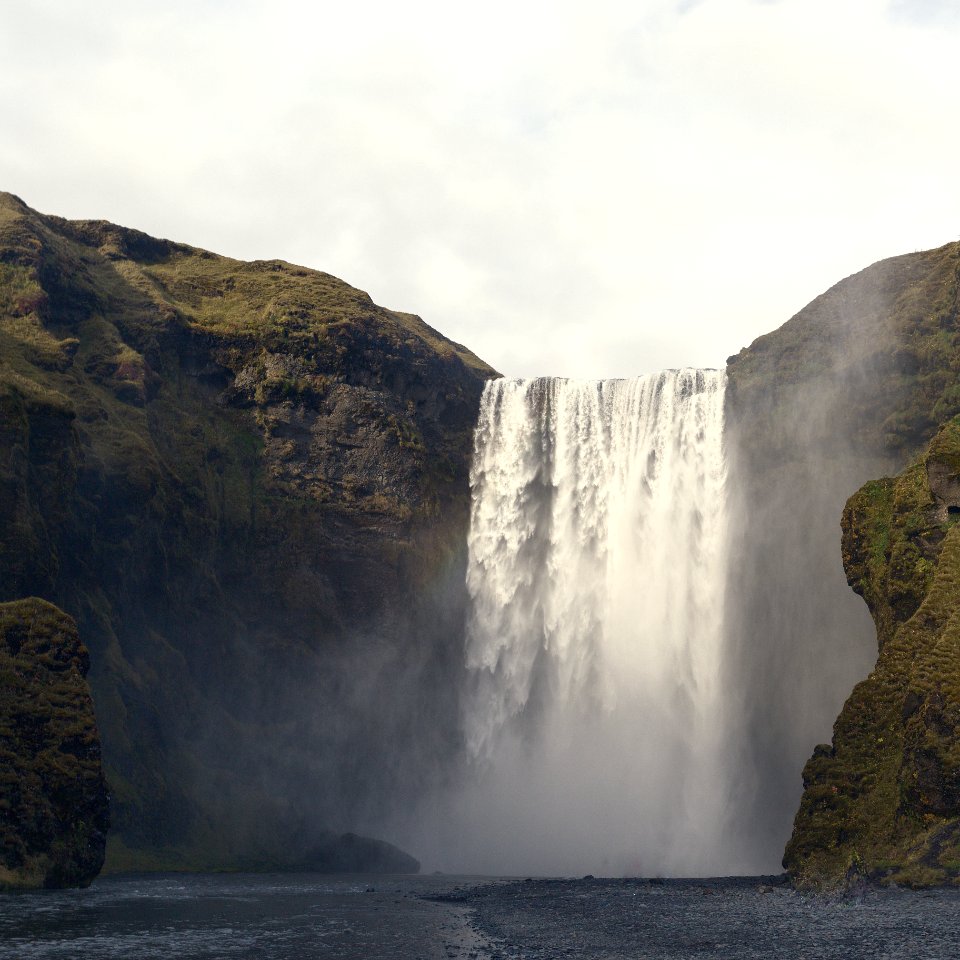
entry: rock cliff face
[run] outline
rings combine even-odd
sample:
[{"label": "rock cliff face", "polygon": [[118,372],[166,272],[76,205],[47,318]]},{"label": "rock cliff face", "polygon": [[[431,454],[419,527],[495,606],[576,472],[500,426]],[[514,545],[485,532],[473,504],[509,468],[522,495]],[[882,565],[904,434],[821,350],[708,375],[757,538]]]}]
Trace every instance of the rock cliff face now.
[{"label": "rock cliff face", "polygon": [[[115,867],[224,866],[287,850],[291,863],[334,830],[363,829],[433,776],[425,761],[455,747],[454,694],[445,682],[458,661],[471,438],[480,392],[493,370],[413,316],[379,308],[365,294],[330,276],[277,261],[243,263],[102,222],[71,222],[38,214],[10,195],[0,195],[0,601],[34,595],[53,601],[75,618],[91,650],[91,683],[99,718],[115,823],[107,860]],[[430,702],[410,695],[431,690]]]},{"label": "rock cliff face", "polygon": [[108,797],[101,764],[100,744],[89,690],[85,678],[89,664],[88,652],[78,637],[75,623],[54,606],[36,598],[0,604],[0,889],[72,886],[87,886],[103,864],[108,822]]},{"label": "rock cliff face", "polygon": [[926,452],[896,478],[867,483],[849,500],[843,515],[843,558],[849,584],[867,602],[876,624],[880,650],[875,670],[855,688],[834,725],[833,743],[819,746],[803,771],[804,795],[783,863],[800,885],[835,886],[859,877],[922,886],[960,878],[960,524],[960,417],[941,428]]},{"label": "rock cliff face", "polygon": [[[876,634],[865,606],[848,588],[841,562],[839,519],[848,496],[869,479],[900,471],[923,451],[939,427],[960,412],[960,243],[883,261],[837,284],[776,331],[761,338],[728,361],[728,448],[736,539],[731,565],[729,616],[732,641],[729,663],[745,693],[743,704],[730,704],[742,723],[741,794],[733,800],[746,830],[740,842],[745,850],[782,851],[801,790],[799,772],[813,744],[828,738],[831,724],[854,685],[867,675],[877,656]],[[763,860],[763,869],[776,869],[776,862]]]},{"label": "rock cliff face", "polygon": [[[244,263],[102,222],[72,222],[38,214],[10,195],[0,194],[0,602],[42,596],[74,618],[91,650],[90,676],[114,812],[107,864],[115,868],[251,866],[293,867],[359,856],[412,867],[400,852],[343,831],[372,830],[441,775],[433,764],[455,754],[471,436],[483,384],[495,371],[412,315],[386,310],[336,278],[277,261]],[[960,855],[954,843],[960,776],[954,745],[960,710],[952,663],[955,511],[960,505],[960,244],[884,261],[842,282],[728,362],[728,440],[737,540],[731,565],[730,662],[748,696],[728,706],[741,726],[740,844],[760,856],[783,845],[800,792],[799,769],[854,685],[881,658],[838,719],[832,747],[819,747],[804,773],[806,789],[786,863],[799,882],[829,883],[853,870],[913,882],[954,876]],[[31,860],[39,846],[22,831],[7,846],[6,870],[73,883],[90,879],[104,822],[93,798],[81,830],[48,861]],[[864,485],[844,513],[844,578],[837,522],[849,493],[870,478],[905,470],[899,478]],[[50,607],[31,600],[32,622],[71,623]],[[53,837],[58,814],[43,810],[44,836]],[[94,729],[76,700],[77,731]],[[6,734],[21,741],[27,726],[17,720]],[[875,629],[846,578],[871,607]]]}]

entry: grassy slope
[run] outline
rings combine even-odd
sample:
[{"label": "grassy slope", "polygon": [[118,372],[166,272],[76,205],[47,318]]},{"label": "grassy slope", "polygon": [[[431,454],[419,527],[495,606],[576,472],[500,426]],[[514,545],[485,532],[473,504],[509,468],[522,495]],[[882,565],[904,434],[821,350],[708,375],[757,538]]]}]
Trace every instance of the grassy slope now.
[{"label": "grassy slope", "polygon": [[776,331],[761,337],[728,360],[731,397],[740,418],[759,431],[757,448],[774,461],[801,453],[791,447],[791,429],[775,429],[798,420],[798,388],[808,402],[825,392],[831,400],[840,386],[842,400],[827,412],[814,402],[812,415],[828,417],[818,430],[838,437],[837,445],[854,445],[853,453],[883,450],[904,460],[919,452],[941,424],[960,413],[960,321],[957,314],[960,285],[960,243],[952,243],[937,249],[888,259],[836,284]]},{"label": "grassy slope", "polygon": [[[477,398],[490,368],[413,316],[379,308],[367,295],[328,275],[276,261],[243,263],[100,222],[70,222],[37,214],[9,195],[0,196],[0,600],[33,594],[53,599],[77,619],[93,653],[92,680],[114,800],[114,866],[226,865],[279,842],[306,818],[317,825],[367,795],[416,776],[397,745],[417,735],[436,736],[385,698],[382,722],[346,699],[350,678],[371,651],[350,639],[358,633],[375,637],[377,668],[426,675],[456,624],[433,609],[425,589],[456,573],[466,517],[469,444]],[[379,744],[364,769],[339,769],[337,758],[357,755],[359,742]],[[315,717],[302,715],[307,698],[316,699]]]}]

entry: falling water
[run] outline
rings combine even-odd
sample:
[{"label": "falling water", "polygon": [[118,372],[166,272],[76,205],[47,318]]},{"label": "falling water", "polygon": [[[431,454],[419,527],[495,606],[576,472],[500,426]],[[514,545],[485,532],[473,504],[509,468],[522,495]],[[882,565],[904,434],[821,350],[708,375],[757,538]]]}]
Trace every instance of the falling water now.
[{"label": "falling water", "polygon": [[465,652],[469,682],[462,722],[474,773],[464,813],[462,853],[472,869],[551,873],[592,872],[687,875],[734,872],[738,867],[725,843],[723,608],[727,539],[723,437],[724,372],[686,369],[627,380],[590,382],[553,379],[490,382],[484,393],[476,435],[471,481],[473,494],[467,583],[472,606]]}]

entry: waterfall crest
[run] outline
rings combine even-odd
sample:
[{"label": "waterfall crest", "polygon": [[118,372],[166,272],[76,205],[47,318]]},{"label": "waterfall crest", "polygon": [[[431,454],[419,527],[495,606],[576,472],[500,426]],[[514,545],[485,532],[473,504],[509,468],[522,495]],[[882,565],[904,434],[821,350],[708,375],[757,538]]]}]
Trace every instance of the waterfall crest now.
[{"label": "waterfall crest", "polygon": [[686,369],[632,379],[589,382],[554,379],[492,381],[485,389],[475,438],[467,583],[471,606],[466,645],[467,686],[462,726],[476,779],[464,826],[481,839],[473,869],[692,875],[736,870],[725,844],[723,609],[728,540],[723,441],[724,372]]}]

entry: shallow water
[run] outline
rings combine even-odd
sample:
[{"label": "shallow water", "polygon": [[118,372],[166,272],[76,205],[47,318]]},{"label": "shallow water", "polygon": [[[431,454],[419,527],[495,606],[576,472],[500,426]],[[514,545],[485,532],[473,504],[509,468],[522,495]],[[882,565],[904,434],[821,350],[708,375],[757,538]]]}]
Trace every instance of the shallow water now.
[{"label": "shallow water", "polygon": [[426,877],[334,877],[318,875],[167,875],[99,878],[89,889],[0,895],[0,959],[32,960],[42,958],[115,958],[197,960],[204,958],[269,958],[273,960],[305,960],[309,958],[447,958],[449,949],[466,947],[471,935],[463,906],[420,898],[419,894],[447,895],[457,887],[457,879]]},{"label": "shallow water", "polygon": [[509,881],[443,877],[334,877],[314,875],[162,875],[100,879],[89,890],[0,895],[0,958],[117,958],[198,960],[202,958],[265,958],[283,960],[330,957],[405,960],[502,960],[567,957],[678,960],[697,958],[839,960],[843,958],[951,960],[960,956],[960,891],[871,890],[842,897],[803,896],[769,879],[666,881],[581,879]]}]

